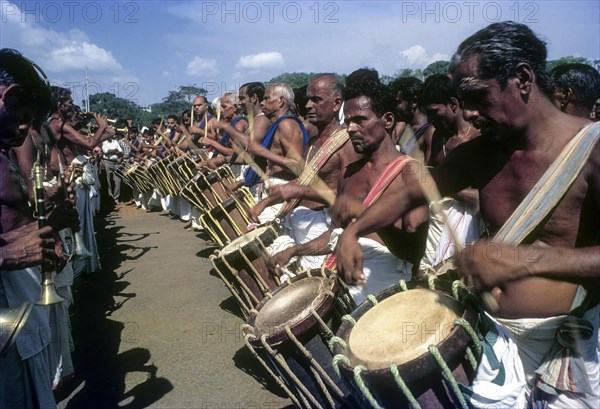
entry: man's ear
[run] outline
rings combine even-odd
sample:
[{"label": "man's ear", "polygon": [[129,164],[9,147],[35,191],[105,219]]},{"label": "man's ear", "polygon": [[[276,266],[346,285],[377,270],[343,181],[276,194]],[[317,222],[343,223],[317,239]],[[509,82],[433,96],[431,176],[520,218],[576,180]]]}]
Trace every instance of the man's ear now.
[{"label": "man's ear", "polygon": [[394,114],[390,112],[387,112],[382,115],[381,119],[383,122],[385,128],[388,129],[392,129],[396,123]]},{"label": "man's ear", "polygon": [[459,107],[460,109],[460,104],[457,98],[451,97],[449,102],[448,104],[451,109],[454,114]]},{"label": "man's ear", "polygon": [[334,112],[338,112],[341,108],[342,106],[342,102],[343,102],[341,97],[335,97],[333,101],[334,102],[333,107]]},{"label": "man's ear", "polygon": [[531,93],[532,88],[535,78],[535,74],[528,63],[521,62],[517,65],[516,70],[516,78],[518,82],[518,86],[522,94],[527,94]]}]

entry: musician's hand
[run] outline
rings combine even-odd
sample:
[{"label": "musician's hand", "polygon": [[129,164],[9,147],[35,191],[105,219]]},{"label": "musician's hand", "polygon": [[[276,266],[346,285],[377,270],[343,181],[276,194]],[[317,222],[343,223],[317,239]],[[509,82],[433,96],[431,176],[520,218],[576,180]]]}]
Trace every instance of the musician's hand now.
[{"label": "musician's hand", "polygon": [[59,231],[66,228],[70,228],[74,231],[80,230],[79,217],[77,210],[72,206],[68,206],[64,203],[63,203],[55,207],[55,209],[47,216],[47,224],[55,230],[53,231]]},{"label": "musician's hand", "polygon": [[337,269],[341,277],[343,277],[345,282],[350,285],[355,285],[364,284],[365,278],[362,268],[363,266],[363,254],[361,246],[358,243],[358,237],[347,231],[344,231],[338,239],[335,251],[337,258]]},{"label": "musician's hand", "polygon": [[536,250],[536,246],[510,246],[497,243],[490,241],[479,241],[467,245],[460,253],[456,259],[459,275],[466,278],[467,284],[472,286],[478,291],[488,291],[504,283],[517,280],[531,275],[527,261],[527,257],[534,254]]},{"label": "musician's hand", "polygon": [[261,203],[263,202],[261,201],[253,207],[251,208],[249,213],[248,216],[251,222],[252,223],[256,224],[260,224],[259,215],[263,212],[265,207]]},{"label": "musician's hand", "polygon": [[281,276],[282,271],[280,270],[288,264],[290,260],[294,255],[294,247],[287,249],[277,253],[267,260],[267,266],[269,273],[273,276],[277,276],[277,277]]},{"label": "musician's hand", "polygon": [[93,113],[95,119],[97,123],[100,128],[107,128],[108,125],[107,118],[106,116],[96,113]]},{"label": "musician's hand", "polygon": [[360,216],[366,207],[357,199],[348,195],[341,195],[336,200],[334,204],[330,209],[330,212],[332,220],[332,225],[337,228],[339,227],[346,228],[352,221]]},{"label": "musician's hand", "polygon": [[54,247],[55,242],[51,226],[35,230],[1,246],[0,251],[2,262],[1,269],[12,270],[43,264],[48,265],[53,265],[57,260]]},{"label": "musician's hand", "polygon": [[50,270],[54,270],[58,272],[62,271],[68,262],[70,258],[64,251],[62,242],[58,233],[54,233],[55,244],[54,246],[55,260],[50,263],[46,264]]},{"label": "musician's hand", "polygon": [[283,167],[288,170],[297,177],[301,174],[304,168],[305,164],[306,163],[302,160],[298,160],[287,157],[283,160],[282,167]]}]

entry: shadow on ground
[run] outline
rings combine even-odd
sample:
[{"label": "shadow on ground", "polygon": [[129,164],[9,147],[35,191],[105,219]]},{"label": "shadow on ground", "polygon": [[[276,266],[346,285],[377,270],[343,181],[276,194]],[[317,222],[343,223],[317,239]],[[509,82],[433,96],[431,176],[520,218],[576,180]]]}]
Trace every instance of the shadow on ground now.
[{"label": "shadow on ground", "polygon": [[[78,277],[73,286],[75,303],[71,310],[72,330],[75,347],[73,355],[76,375],[71,379],[63,382],[55,392],[55,396],[61,407],[72,408],[145,408],[157,401],[172,390],[173,386],[167,379],[156,377],[157,369],[151,362],[151,352],[144,348],[125,348],[127,344],[138,345],[136,324],[110,320],[109,316],[137,294],[125,291],[130,283],[122,280],[131,270],[116,274],[115,272],[124,261],[136,259],[152,249],[151,247],[142,247],[137,244],[145,235],[129,235],[119,231],[122,227],[116,227],[114,221],[117,215],[113,213],[106,218],[100,217],[96,219],[96,231],[102,266],[102,270],[93,274]],[[128,391],[125,390],[125,376],[132,372],[139,372],[146,375],[146,380]]]}]

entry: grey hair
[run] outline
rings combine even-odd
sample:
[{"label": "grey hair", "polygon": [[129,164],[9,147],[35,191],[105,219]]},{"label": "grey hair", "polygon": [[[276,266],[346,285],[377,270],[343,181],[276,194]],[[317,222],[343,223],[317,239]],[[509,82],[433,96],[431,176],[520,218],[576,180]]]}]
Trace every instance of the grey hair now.
[{"label": "grey hair", "polygon": [[288,84],[284,83],[275,83],[270,85],[273,91],[276,96],[281,96],[286,102],[288,106],[291,106],[294,102],[295,95],[292,89]]}]

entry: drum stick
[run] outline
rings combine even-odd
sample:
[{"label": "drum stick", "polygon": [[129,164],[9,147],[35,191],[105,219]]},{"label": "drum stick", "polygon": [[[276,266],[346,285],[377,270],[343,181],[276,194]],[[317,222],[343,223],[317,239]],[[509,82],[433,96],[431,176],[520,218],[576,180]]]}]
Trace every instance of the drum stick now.
[{"label": "drum stick", "polygon": [[[441,195],[427,167],[425,166],[425,172],[424,193],[427,199],[432,206],[434,212],[439,215],[448,228],[451,239],[455,244],[458,253],[464,249],[464,248],[461,244],[453,227],[448,221],[446,215],[440,205]],[[496,300],[490,292],[481,292],[479,295],[482,301],[489,310],[493,312],[498,311],[499,306]],[[472,277],[467,277],[467,285],[473,289]]]}]

